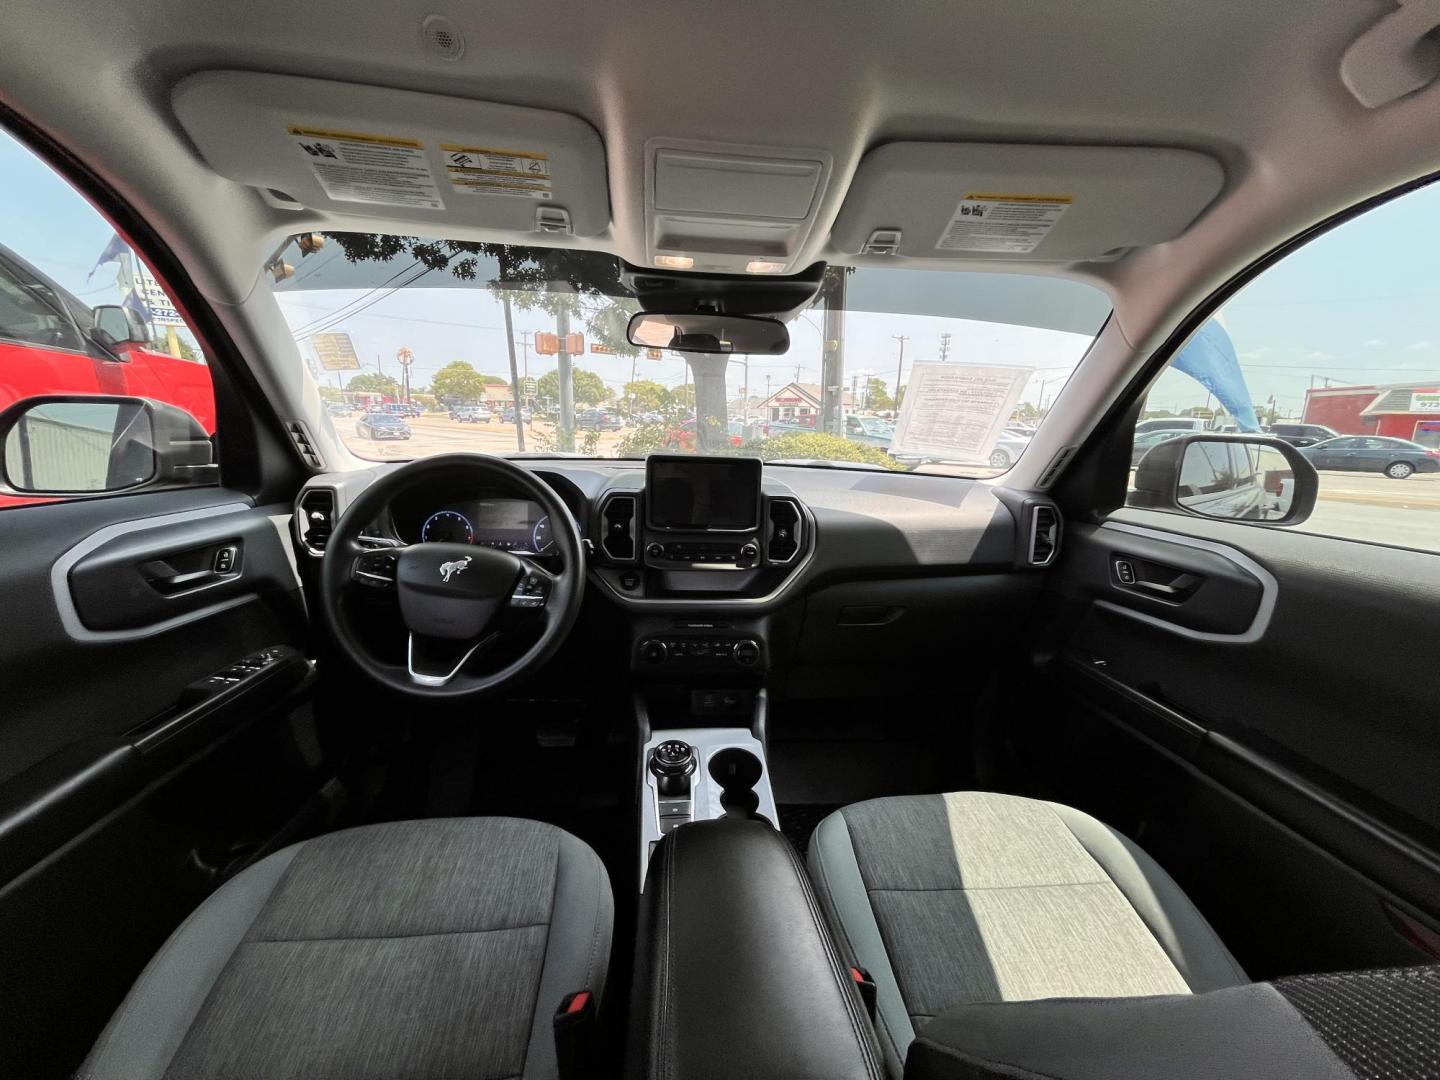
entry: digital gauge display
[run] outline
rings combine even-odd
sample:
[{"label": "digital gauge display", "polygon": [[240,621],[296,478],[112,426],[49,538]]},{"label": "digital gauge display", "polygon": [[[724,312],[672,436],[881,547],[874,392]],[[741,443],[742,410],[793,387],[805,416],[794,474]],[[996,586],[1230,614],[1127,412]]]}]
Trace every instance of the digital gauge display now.
[{"label": "digital gauge display", "polygon": [[469,519],[461,512],[450,510],[440,510],[425,520],[421,530],[421,542],[438,543],[456,543],[473,544],[475,538],[474,529]]}]

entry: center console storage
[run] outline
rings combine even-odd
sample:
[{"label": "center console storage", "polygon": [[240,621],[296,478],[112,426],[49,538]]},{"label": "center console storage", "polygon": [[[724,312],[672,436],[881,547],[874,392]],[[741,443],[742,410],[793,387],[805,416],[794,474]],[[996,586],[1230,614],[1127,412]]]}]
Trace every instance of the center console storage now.
[{"label": "center console storage", "polygon": [[[741,811],[675,828],[656,846],[641,902],[627,1075],[645,1080],[824,1077],[828,1080],[879,1080],[883,1075],[879,1050],[857,985],[839,956],[805,871],[791,844],[769,823]],[[746,769],[753,773],[760,760],[742,750],[726,749],[710,755],[708,772],[720,772],[718,801],[744,790]]]}]

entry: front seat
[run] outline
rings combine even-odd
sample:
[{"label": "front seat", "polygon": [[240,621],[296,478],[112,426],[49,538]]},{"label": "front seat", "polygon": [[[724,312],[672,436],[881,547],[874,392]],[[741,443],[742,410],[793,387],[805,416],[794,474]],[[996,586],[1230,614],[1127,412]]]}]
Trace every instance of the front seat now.
[{"label": "front seat", "polygon": [[999,794],[964,792],[941,795],[885,798],[860,803],[831,814],[816,829],[809,849],[810,872],[842,943],[877,984],[877,1028],[889,1073],[898,1078],[916,1029],[946,1009],[963,1004],[1048,998],[1131,997],[1207,991],[1249,982],[1200,913],[1165,872],[1130,840],[1088,815],[1061,805]]},{"label": "front seat", "polygon": [[86,1080],[424,1080],[441,1077],[554,1078],[557,1074],[552,1017],[566,995],[587,989],[597,1000],[603,988],[611,944],[613,901],[605,869],[591,848],[556,827],[507,817],[389,823],[346,830],[291,846],[251,866],[216,891],[177,929],[141,975],[78,1074]]}]

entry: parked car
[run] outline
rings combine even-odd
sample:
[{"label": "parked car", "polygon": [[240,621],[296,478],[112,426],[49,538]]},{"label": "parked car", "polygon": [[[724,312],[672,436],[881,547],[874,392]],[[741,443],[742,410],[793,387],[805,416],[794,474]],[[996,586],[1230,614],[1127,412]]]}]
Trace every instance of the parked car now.
[{"label": "parked car", "polygon": [[488,407],[483,405],[463,405],[453,408],[450,412],[450,419],[463,423],[489,423],[493,417]]},{"label": "parked car", "polygon": [[1002,431],[996,443],[988,455],[987,463],[990,467],[1007,471],[1024,451],[1030,442],[1030,438],[1016,436],[1007,429]]},{"label": "parked car", "polygon": [[336,417],[347,417],[353,414],[353,407],[346,403],[341,402],[339,403],[332,403],[325,408],[329,415]]},{"label": "parked car", "polygon": [[1155,446],[1186,434],[1186,431],[1164,430],[1158,430],[1139,433],[1135,436],[1132,450],[1131,467],[1137,466],[1146,453]]},{"label": "parked car", "polygon": [[850,414],[845,416],[845,438],[860,444],[888,451],[894,436],[894,425],[877,417]]},{"label": "parked car", "polygon": [[581,430],[614,431],[620,430],[624,426],[618,415],[601,409],[590,409],[576,414],[576,429]]},{"label": "parked car", "polygon": [[1134,430],[1138,434],[1160,431],[1183,432],[1202,432],[1207,430],[1209,421],[1201,418],[1185,417],[1165,417],[1143,420],[1137,423]]},{"label": "parked car", "polygon": [[1311,446],[1324,441],[1336,438],[1340,434],[1325,425],[1298,423],[1274,423],[1267,428],[1269,433],[1299,448]]},{"label": "parked car", "polygon": [[1379,472],[1392,479],[1405,479],[1417,472],[1440,472],[1440,449],[1432,449],[1408,440],[1381,436],[1341,436],[1300,448],[1302,453],[1319,469],[1328,470]]},{"label": "parked car", "polygon": [[216,432],[216,414],[210,370],[204,363],[177,358],[150,348],[150,329],[139,317],[116,305],[89,306],[7,247],[0,246],[0,409],[37,394],[106,394],[144,397],[174,405],[193,416],[210,435]]},{"label": "parked car", "polygon": [[411,438],[412,432],[405,419],[388,412],[381,411],[364,414],[357,422],[356,427],[357,435],[375,440],[407,440]]},{"label": "parked car", "polygon": [[[507,407],[502,413],[500,418],[502,423],[514,424],[516,415],[514,407]],[[533,416],[532,410],[527,407],[523,407],[520,411],[520,418],[523,423],[528,424],[532,422]]]}]

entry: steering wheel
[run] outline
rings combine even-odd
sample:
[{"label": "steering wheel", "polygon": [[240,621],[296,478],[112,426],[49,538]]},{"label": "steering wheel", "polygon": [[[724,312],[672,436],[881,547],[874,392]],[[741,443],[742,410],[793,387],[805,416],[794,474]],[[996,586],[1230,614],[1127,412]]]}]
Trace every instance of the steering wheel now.
[{"label": "steering wheel", "polygon": [[[541,665],[559,649],[579,613],[585,578],[585,550],[576,522],[554,490],[531,474],[502,458],[472,453],[457,453],[415,460],[378,476],[349,506],[332,529],[320,566],[320,605],[340,652],[364,673],[393,691],[429,699],[457,700],[496,692]],[[382,548],[360,543],[361,533],[400,493],[419,484],[436,483],[470,487],[482,483],[532,499],[549,515],[553,540],[563,566],[558,573],[509,551],[457,543],[427,543]],[[408,638],[405,666],[379,661],[362,643],[344,599],[354,589],[394,590]],[[505,612],[519,609],[532,613],[528,629],[540,623],[538,638],[517,658],[490,674],[472,675],[463,670],[469,662],[494,649],[505,633]]]}]

